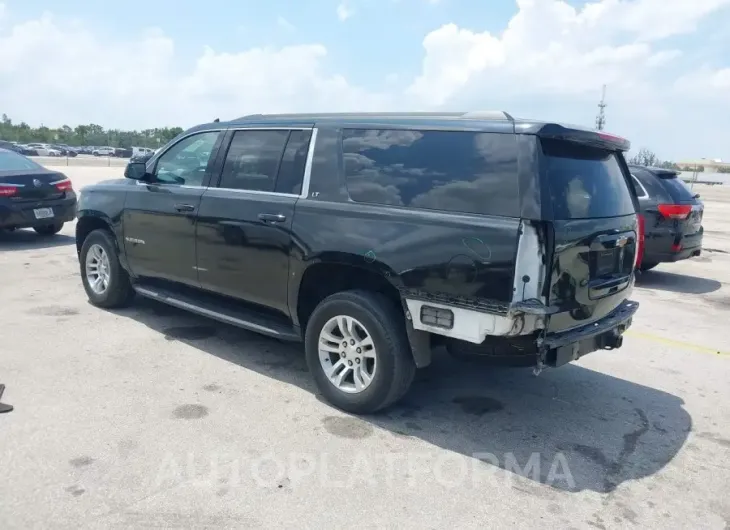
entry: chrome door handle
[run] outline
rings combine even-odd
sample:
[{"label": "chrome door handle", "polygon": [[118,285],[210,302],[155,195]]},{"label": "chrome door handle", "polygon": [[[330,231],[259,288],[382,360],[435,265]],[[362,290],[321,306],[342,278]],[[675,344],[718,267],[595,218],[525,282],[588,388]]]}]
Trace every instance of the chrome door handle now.
[{"label": "chrome door handle", "polygon": [[175,204],[174,207],[178,212],[190,212],[195,210],[195,206],[188,204]]},{"label": "chrome door handle", "polygon": [[258,219],[267,222],[282,222],[286,220],[286,216],[282,214],[269,214],[263,213],[258,215]]}]

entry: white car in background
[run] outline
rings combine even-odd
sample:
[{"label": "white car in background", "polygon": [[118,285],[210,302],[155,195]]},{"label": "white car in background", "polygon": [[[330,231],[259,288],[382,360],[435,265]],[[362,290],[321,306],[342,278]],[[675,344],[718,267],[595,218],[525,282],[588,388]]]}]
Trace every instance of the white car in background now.
[{"label": "white car in background", "polygon": [[154,154],[155,151],[150,148],[140,147],[132,147],[132,156],[133,158],[142,157]]},{"label": "white car in background", "polygon": [[93,150],[92,154],[94,155],[92,156],[113,156],[115,153],[115,148],[106,146],[104,147],[99,147]]},{"label": "white car in background", "polygon": [[62,155],[61,151],[53,148],[46,144],[34,143],[30,143],[32,144],[27,144],[27,148],[34,150],[38,153],[39,156],[46,156],[59,157]]}]

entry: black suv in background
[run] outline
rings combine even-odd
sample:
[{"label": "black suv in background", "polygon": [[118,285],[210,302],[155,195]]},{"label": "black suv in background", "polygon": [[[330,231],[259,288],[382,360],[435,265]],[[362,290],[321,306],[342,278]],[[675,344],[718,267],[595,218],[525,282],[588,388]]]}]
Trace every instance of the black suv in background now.
[{"label": "black suv in background", "polygon": [[704,206],[699,199],[699,194],[693,192],[681,179],[678,172],[669,169],[631,165],[630,169],[640,206],[640,221],[643,225],[644,240],[643,249],[637,261],[638,268],[644,271],[652,269],[662,262],[674,262],[701,255],[703,231],[702,223]]},{"label": "black suv in background", "polygon": [[101,307],[122,307],[136,294],[282,340],[303,341],[308,366],[322,394],[334,405],[357,414],[378,411],[404,396],[418,368],[430,364],[432,348],[443,343],[453,353],[479,355],[520,365],[559,366],[594,350],[618,348],[639,304],[630,301],[638,252],[637,201],[623,154],[630,146],[626,140],[599,132],[514,118],[503,112],[470,113],[259,115],[198,126],[181,134],[147,161],[129,163],[124,178],[86,187],[80,194],[76,240],[84,289],[92,303]]}]

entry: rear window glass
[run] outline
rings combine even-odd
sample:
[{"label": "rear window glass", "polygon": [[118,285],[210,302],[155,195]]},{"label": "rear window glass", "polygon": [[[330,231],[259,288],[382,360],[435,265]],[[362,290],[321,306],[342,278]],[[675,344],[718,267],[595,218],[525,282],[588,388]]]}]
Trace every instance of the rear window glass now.
[{"label": "rear window glass", "polygon": [[515,135],[453,131],[346,129],[343,133],[343,153],[347,188],[351,199],[355,201],[425,209],[506,216],[518,216],[519,200],[517,177],[517,144]]},{"label": "rear window glass", "polygon": [[9,151],[0,151],[0,172],[5,171],[13,171],[36,170],[41,168],[41,166],[22,155]]},{"label": "rear window glass", "polygon": [[669,192],[673,200],[679,202],[692,201],[695,194],[684,181],[677,177],[672,177],[668,178],[660,177],[661,180],[664,186]]},{"label": "rear window glass", "polygon": [[614,217],[635,214],[635,209],[630,190],[619,165],[616,152],[557,140],[542,139],[541,143],[545,157],[545,175],[548,181],[554,218],[559,220]]}]

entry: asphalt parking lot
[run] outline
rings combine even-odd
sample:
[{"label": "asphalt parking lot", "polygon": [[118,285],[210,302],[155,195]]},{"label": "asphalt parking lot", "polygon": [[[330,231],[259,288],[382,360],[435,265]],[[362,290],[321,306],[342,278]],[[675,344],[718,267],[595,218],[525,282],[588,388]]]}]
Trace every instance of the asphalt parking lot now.
[{"label": "asphalt parking lot", "polygon": [[[53,239],[41,239],[31,230],[0,235],[0,323],[0,382],[8,385],[3,399],[16,409],[0,417],[0,528],[283,527],[420,528],[549,527],[572,528],[729,528],[730,519],[730,188],[697,186],[705,202],[705,252],[701,257],[643,274],[634,297],[643,305],[621,350],[595,353],[574,364],[533,377],[530,370],[500,369],[464,364],[438,354],[433,366],[421,372],[404,402],[381,416],[357,418],[341,413],[318,400],[300,349],[142,299],[125,311],[104,311],[88,305],[80,280],[71,223]],[[62,166],[78,188],[105,178],[121,176],[122,167]]]}]

